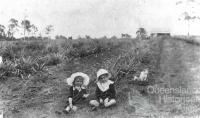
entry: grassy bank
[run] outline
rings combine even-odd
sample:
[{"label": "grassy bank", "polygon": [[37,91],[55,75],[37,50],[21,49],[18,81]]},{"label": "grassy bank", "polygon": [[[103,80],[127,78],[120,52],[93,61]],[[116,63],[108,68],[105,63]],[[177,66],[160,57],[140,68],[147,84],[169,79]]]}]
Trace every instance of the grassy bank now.
[{"label": "grassy bank", "polygon": [[160,48],[161,39],[151,40],[120,39],[80,39],[78,40],[57,40],[29,41],[3,42],[8,44],[3,46],[1,53],[6,60],[0,71],[3,72],[8,72],[1,76],[5,79],[1,79],[1,92],[2,96],[1,99],[6,100],[5,107],[6,114],[15,115],[20,113],[26,109],[40,108],[50,104],[54,104],[53,109],[62,110],[68,94],[68,87],[64,81],[69,76],[74,72],[81,71],[88,74],[91,78],[91,83],[89,86],[89,92],[93,98],[94,94],[95,84],[94,82],[96,78],[96,73],[99,68],[103,68],[107,69],[112,73],[113,77],[112,79],[116,82],[117,94],[117,100],[119,105],[125,105],[127,100],[127,93],[129,89],[129,83],[135,75],[139,75],[142,69],[148,68],[150,72],[150,76],[149,76],[151,84],[154,84],[154,79],[158,72]]}]

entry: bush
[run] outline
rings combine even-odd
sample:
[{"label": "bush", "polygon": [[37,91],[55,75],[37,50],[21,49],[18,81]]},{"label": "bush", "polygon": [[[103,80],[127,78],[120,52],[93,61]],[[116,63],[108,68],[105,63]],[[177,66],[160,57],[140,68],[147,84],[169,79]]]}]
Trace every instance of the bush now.
[{"label": "bush", "polygon": [[5,61],[5,59],[8,60],[13,60],[15,58],[15,54],[11,47],[7,47],[4,49],[3,50],[1,53],[2,56]]},{"label": "bush", "polygon": [[111,39],[113,40],[109,39],[76,39],[78,40],[74,40],[71,44],[71,46],[68,46],[66,51],[65,55],[72,59],[75,58],[80,58],[95,54],[97,54],[105,51],[109,51],[114,48],[115,48],[121,44],[119,40],[117,39]]},{"label": "bush", "polygon": [[58,53],[59,52],[59,48],[57,44],[55,43],[48,43],[46,47],[46,49],[45,49],[47,54],[52,53]]},{"label": "bush", "polygon": [[[44,54],[45,51],[46,53],[49,51],[46,51],[46,46],[45,42],[41,41],[42,42],[34,41],[15,41],[8,45],[3,47],[1,50],[1,54],[4,59],[7,60],[13,61],[15,59],[19,59],[21,57],[26,57],[30,56],[33,57],[37,57]],[[52,50],[55,51],[55,50],[56,49]]]},{"label": "bush", "polygon": [[[132,47],[133,48],[128,51],[125,51],[125,53],[123,53],[116,58],[112,58],[106,61],[103,65],[103,67],[111,71],[112,74],[115,81],[118,81],[122,79],[130,79],[134,77],[134,76],[138,76],[138,75],[143,69],[148,68],[150,72],[149,76],[150,75],[151,77],[155,70],[156,72],[156,66],[158,62],[157,60],[159,55],[158,51],[160,51],[159,49],[159,45],[157,40],[150,40],[148,41],[144,40],[138,43],[143,43],[138,46],[138,44],[133,43]],[[155,44],[155,45],[152,44],[156,43]],[[152,81],[154,80],[149,80]],[[127,47],[127,44],[126,45]]]},{"label": "bush", "polygon": [[55,40],[24,40],[14,41],[9,44],[9,45],[2,47],[4,48],[0,51],[4,59],[9,60],[14,62],[15,59],[26,58],[30,58],[28,57],[34,58],[38,58],[38,60],[40,64],[44,63],[49,66],[52,65],[56,65],[62,63],[65,59],[65,61],[69,61],[74,59],[77,58],[81,58],[86,57],[90,55],[97,54],[107,51],[109,51],[112,49],[122,45],[126,46],[130,44],[131,40],[123,39],[110,39],[103,37],[105,38],[95,39],[87,39],[83,38],[74,40],[63,39]]},{"label": "bush", "polygon": [[45,48],[45,43],[41,41],[30,41],[26,44],[25,49],[33,51],[38,50],[44,50]]},{"label": "bush", "polygon": [[2,66],[0,66],[0,72],[3,73],[1,76],[8,77],[14,77],[14,76],[23,78],[25,77],[29,77],[27,76],[32,75],[40,71],[44,71],[46,70],[45,65],[45,63],[40,62],[39,64],[39,59],[35,59],[30,57],[24,58],[26,57],[20,57],[19,59],[15,59],[12,61],[6,60],[8,61],[4,62]]},{"label": "bush", "polygon": [[55,52],[54,54],[50,54],[45,57],[47,57],[47,61],[45,63],[46,66],[52,66],[62,63],[62,62],[64,59],[65,58],[61,55],[57,53],[57,55]]},{"label": "bush", "polygon": [[8,61],[4,63],[0,66],[0,78],[11,77],[16,75],[17,73],[15,66],[15,64],[10,61]]},{"label": "bush", "polygon": [[24,43],[19,41],[20,42],[13,42],[10,44],[2,48],[1,53],[2,57],[6,60],[6,59],[9,60],[13,61],[15,58],[19,58],[22,54],[22,52],[24,48]]}]

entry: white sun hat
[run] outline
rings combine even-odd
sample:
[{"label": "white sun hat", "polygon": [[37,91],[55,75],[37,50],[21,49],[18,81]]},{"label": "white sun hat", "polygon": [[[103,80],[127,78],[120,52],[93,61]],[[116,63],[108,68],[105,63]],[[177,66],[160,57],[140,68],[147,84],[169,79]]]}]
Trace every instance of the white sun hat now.
[{"label": "white sun hat", "polygon": [[70,77],[66,79],[68,85],[73,86],[74,79],[79,76],[83,77],[83,85],[86,86],[89,84],[90,79],[88,75],[84,73],[80,72],[75,72],[77,73],[73,73]]},{"label": "white sun hat", "polygon": [[99,69],[97,73],[97,79],[102,75],[104,74],[108,74],[110,79],[111,75],[107,70],[103,69]]}]

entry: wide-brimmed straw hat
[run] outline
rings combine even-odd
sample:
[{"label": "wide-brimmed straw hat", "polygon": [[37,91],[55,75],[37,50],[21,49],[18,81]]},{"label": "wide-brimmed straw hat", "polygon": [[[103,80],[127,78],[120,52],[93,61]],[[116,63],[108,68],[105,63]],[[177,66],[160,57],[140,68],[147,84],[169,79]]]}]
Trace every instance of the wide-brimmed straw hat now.
[{"label": "wide-brimmed straw hat", "polygon": [[97,81],[99,77],[104,74],[108,74],[108,78],[112,77],[111,76],[111,75],[107,70],[103,69],[99,69],[97,73]]},{"label": "wide-brimmed straw hat", "polygon": [[83,78],[83,85],[86,86],[89,84],[90,79],[88,75],[84,73],[80,72],[75,72],[77,73],[73,73],[70,77],[66,79],[68,85],[73,86],[74,79],[79,76]]}]

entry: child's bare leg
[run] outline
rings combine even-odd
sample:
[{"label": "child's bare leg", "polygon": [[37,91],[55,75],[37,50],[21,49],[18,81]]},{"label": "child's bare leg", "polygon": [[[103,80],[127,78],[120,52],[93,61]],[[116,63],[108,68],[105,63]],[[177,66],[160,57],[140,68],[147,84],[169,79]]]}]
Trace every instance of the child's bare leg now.
[{"label": "child's bare leg", "polygon": [[105,107],[109,107],[115,104],[116,104],[116,100],[114,99],[112,99],[108,100],[110,99],[105,99],[104,101],[104,105]]},{"label": "child's bare leg", "polygon": [[99,102],[96,100],[92,100],[88,103],[91,105],[97,107],[99,106]]},{"label": "child's bare leg", "polygon": [[70,108],[69,104],[65,109],[68,113],[69,112],[71,108]]},{"label": "child's bare leg", "polygon": [[73,111],[77,111],[78,107],[77,106],[73,106],[72,109]]}]

